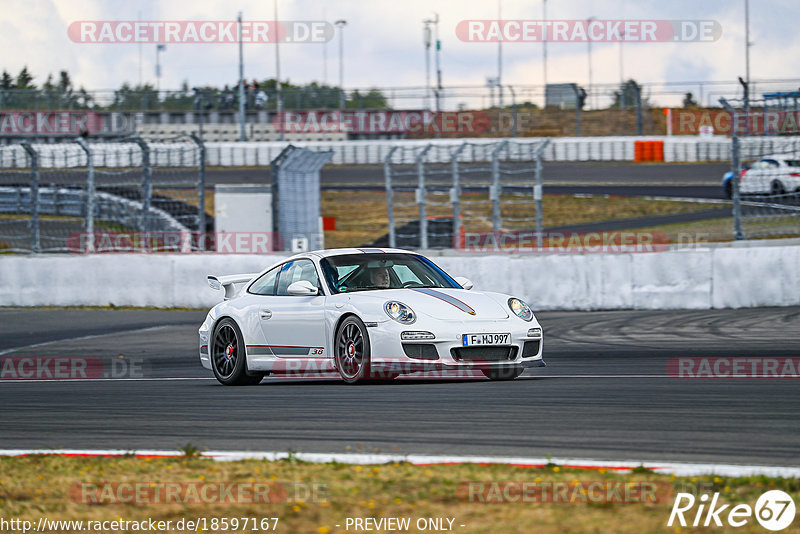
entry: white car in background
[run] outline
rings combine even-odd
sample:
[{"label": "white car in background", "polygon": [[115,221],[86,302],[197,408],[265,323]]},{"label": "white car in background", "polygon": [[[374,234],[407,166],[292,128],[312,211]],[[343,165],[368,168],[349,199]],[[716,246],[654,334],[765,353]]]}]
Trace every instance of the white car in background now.
[{"label": "white car in background", "polygon": [[791,155],[780,154],[776,155],[765,156],[751,164],[748,168],[741,173],[739,185],[741,194],[762,194],[781,195],[800,191],[800,158]]},{"label": "white car in background", "polygon": [[472,283],[464,278],[453,278],[423,255],[396,249],[336,249],[297,254],[257,274],[207,277],[212,288],[225,290],[225,300],[211,309],[199,330],[200,362],[225,385],[254,385],[269,373],[337,372],[348,384],[375,378],[391,379],[405,373],[459,369],[477,370],[494,381],[517,378],[527,367],[542,367],[542,330],[528,304],[515,296],[492,292],[471,291]]}]

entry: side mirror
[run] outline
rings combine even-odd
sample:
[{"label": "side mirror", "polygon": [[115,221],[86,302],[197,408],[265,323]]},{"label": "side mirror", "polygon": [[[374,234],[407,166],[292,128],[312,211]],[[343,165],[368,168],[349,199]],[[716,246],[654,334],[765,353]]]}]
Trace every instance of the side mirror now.
[{"label": "side mirror", "polygon": [[456,277],[455,280],[461,287],[467,290],[473,289],[474,285],[468,278],[464,277]]},{"label": "side mirror", "polygon": [[288,294],[294,296],[310,296],[318,294],[318,289],[312,284],[306,280],[300,280],[289,285],[287,289]]}]

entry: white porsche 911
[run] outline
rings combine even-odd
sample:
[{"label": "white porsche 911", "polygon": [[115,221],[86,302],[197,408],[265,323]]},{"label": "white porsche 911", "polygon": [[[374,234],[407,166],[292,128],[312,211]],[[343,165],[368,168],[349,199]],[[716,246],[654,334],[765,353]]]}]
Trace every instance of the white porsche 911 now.
[{"label": "white porsche 911", "polygon": [[375,378],[392,378],[404,373],[466,369],[479,371],[492,380],[510,380],[520,375],[525,368],[546,366],[542,358],[542,330],[529,306],[519,298],[499,293],[472,291],[472,284],[467,278],[453,278],[421,254],[395,249],[339,249],[308,252],[292,256],[258,274],[208,276],[210,287],[225,290],[225,300],[211,309],[199,330],[200,361],[224,385],[258,384],[265,375],[298,372],[338,372],[348,384]]}]

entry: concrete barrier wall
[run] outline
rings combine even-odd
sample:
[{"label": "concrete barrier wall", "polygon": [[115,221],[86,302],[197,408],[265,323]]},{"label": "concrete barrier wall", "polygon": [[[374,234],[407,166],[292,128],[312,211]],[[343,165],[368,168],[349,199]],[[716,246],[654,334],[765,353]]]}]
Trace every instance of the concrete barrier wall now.
[{"label": "concrete barrier wall", "polygon": [[[758,246],[749,248],[733,247],[640,254],[442,255],[433,259],[453,275],[469,277],[478,289],[498,291],[520,296],[540,310],[647,309],[694,309],[800,305],[800,246]],[[206,283],[206,275],[258,272],[284,256],[191,254],[183,255],[102,254],[91,256],[42,255],[38,256],[7,256],[0,258],[0,306],[66,306],[99,305],[206,308],[221,300],[221,292],[211,290]]]},{"label": "concrete barrier wall", "polygon": [[[634,161],[634,141],[664,141],[664,162],[731,161],[731,139],[721,136],[706,138],[687,136],[610,137],[567,137],[553,138],[544,153],[544,161]],[[433,144],[434,150],[429,151],[427,160],[431,162],[449,162],[451,149],[465,142],[477,144],[495,143],[502,140],[498,138],[463,139],[320,141],[291,141],[295,145],[318,151],[333,151],[332,163],[338,165],[381,164],[393,146],[412,148]],[[207,142],[207,164],[211,166],[267,166],[290,142]],[[92,144],[96,167],[121,167],[141,165],[141,152],[136,145],[129,143]],[[75,143],[34,145],[40,156],[40,166],[44,168],[78,167],[86,165],[84,153]],[[769,153],[800,150],[800,142],[794,137],[742,138],[742,154],[744,159],[752,159]],[[152,157],[154,165],[168,165],[194,167],[198,165],[191,145],[182,145],[183,150],[170,152],[169,145],[154,143]],[[27,165],[26,156],[21,146],[9,146],[0,151],[0,168],[21,168]],[[509,159],[531,160],[526,144],[542,141],[542,138],[508,138],[513,142],[507,155]],[[408,163],[413,163],[414,153],[408,149],[397,154]],[[472,161],[469,150],[462,154],[461,161]]]}]

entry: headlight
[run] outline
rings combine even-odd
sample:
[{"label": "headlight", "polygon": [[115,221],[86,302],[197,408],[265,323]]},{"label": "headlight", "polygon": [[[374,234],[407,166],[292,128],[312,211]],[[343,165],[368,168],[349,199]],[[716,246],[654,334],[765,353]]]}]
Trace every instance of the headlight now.
[{"label": "headlight", "polygon": [[515,298],[510,298],[508,301],[508,305],[512,312],[520,318],[526,321],[531,321],[533,318],[533,313],[530,307],[523,301],[519,299]]},{"label": "headlight", "polygon": [[408,306],[398,301],[388,301],[384,306],[385,311],[389,317],[398,322],[404,324],[411,324],[415,322],[416,316],[412,309]]}]

